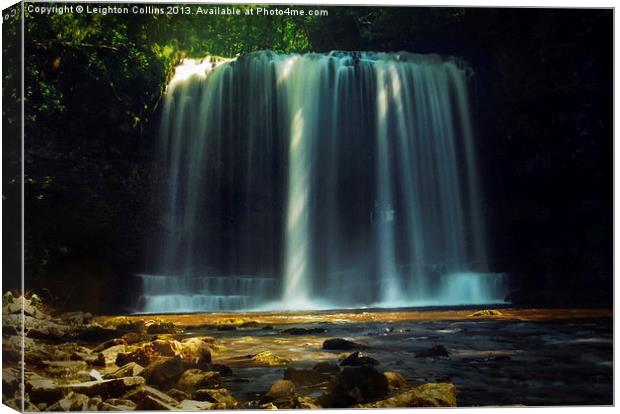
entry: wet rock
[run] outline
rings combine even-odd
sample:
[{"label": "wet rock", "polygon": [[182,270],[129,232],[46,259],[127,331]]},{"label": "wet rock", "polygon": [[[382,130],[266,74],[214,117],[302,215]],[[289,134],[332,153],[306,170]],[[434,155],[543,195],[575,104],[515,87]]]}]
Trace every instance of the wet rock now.
[{"label": "wet rock", "polygon": [[324,374],[314,370],[302,369],[296,369],[291,367],[286,369],[284,373],[284,380],[288,380],[294,383],[295,386],[313,386],[315,385],[329,382],[330,377]]},{"label": "wet rock", "polygon": [[[173,406],[177,404],[178,400],[164,393],[153,387],[147,386],[133,390],[126,394],[123,398],[130,400],[139,405],[144,400],[148,397],[161,402],[168,406]],[[144,408],[145,410],[149,410],[151,408]]]},{"label": "wet rock", "polygon": [[174,357],[160,357],[147,366],[140,374],[140,376],[144,377],[148,385],[156,385],[165,388],[170,388],[178,379],[185,370],[182,360],[178,355]]},{"label": "wet rock", "polygon": [[221,384],[220,376],[218,372],[210,371],[203,371],[199,369],[191,369],[184,372],[178,380],[176,384],[176,388],[183,391],[190,392],[202,388],[218,388]]},{"label": "wet rock", "polygon": [[239,326],[239,328],[257,328],[259,325],[259,323],[255,321],[248,321],[241,323]]},{"label": "wet rock", "polygon": [[117,370],[111,373],[105,375],[105,378],[109,379],[127,377],[135,376],[139,376],[144,369],[143,367],[135,362],[129,362]]},{"label": "wet rock", "polygon": [[272,325],[267,325],[263,327],[260,329],[265,331],[268,330],[272,330],[274,329]]},{"label": "wet rock", "polygon": [[174,340],[167,340],[157,339],[143,346],[143,351],[151,357],[158,356],[175,356],[181,352],[181,345],[178,341]]},{"label": "wet rock", "polygon": [[318,334],[325,333],[327,329],[321,328],[300,328],[294,327],[296,328],[291,328],[283,330],[282,332],[291,335],[303,335]]},{"label": "wet rock", "polygon": [[232,409],[236,408],[238,404],[237,400],[233,397],[227,389],[199,389],[194,392],[193,397],[194,400],[202,401],[206,401],[212,403],[217,403],[221,408],[226,409]]},{"label": "wet rock", "polygon": [[445,347],[441,345],[436,345],[428,349],[420,351],[415,353],[415,358],[430,358],[430,357],[434,358],[439,357],[449,357],[449,353]]},{"label": "wet rock", "polygon": [[145,323],[146,327],[146,332],[150,334],[174,334],[178,332],[177,328],[172,322],[168,321],[149,321]]},{"label": "wet rock", "polygon": [[209,410],[214,409],[215,404],[210,402],[205,401],[187,400],[179,402],[178,409],[182,411],[194,411]]},{"label": "wet rock", "polygon": [[263,395],[261,399],[262,404],[271,402],[276,404],[279,408],[280,404],[294,404],[293,400],[295,396],[295,386],[293,382],[288,380],[278,380],[272,384],[269,388]]},{"label": "wet rock", "polygon": [[86,395],[73,392],[70,392],[67,396],[59,400],[47,408],[46,411],[87,411],[89,408],[89,397]]},{"label": "wet rock", "polygon": [[146,395],[137,405],[135,408],[135,411],[144,411],[165,410],[176,410],[175,406],[170,404],[151,395]]},{"label": "wet rock", "polygon": [[374,402],[358,405],[354,408],[386,408],[409,407],[456,407],[456,388],[454,384],[446,383],[427,383],[402,392],[392,397],[382,400]]},{"label": "wet rock", "polygon": [[334,364],[327,362],[321,362],[316,364],[312,369],[318,372],[332,374],[336,374],[340,372],[340,367]]},{"label": "wet rock", "polygon": [[127,377],[97,381],[92,381],[81,383],[68,385],[67,388],[71,391],[89,396],[94,396],[98,395],[105,398],[116,398],[120,397],[133,389],[143,386],[145,382],[144,378],[138,376],[134,377]]},{"label": "wet rock", "polygon": [[326,350],[347,350],[360,349],[360,350],[365,348],[364,346],[358,343],[344,339],[340,338],[333,338],[324,341],[322,348]]},{"label": "wet rock", "polygon": [[373,358],[361,355],[359,351],[353,353],[349,355],[341,361],[340,366],[360,366],[369,365],[373,366],[375,365],[379,365],[379,361]]},{"label": "wet rock", "polygon": [[388,381],[389,386],[393,388],[401,388],[405,386],[406,386],[406,381],[404,377],[399,373],[398,372],[386,371],[384,374]]},{"label": "wet rock", "polygon": [[275,355],[270,351],[264,351],[254,354],[248,355],[253,361],[269,365],[280,365],[289,363],[290,361],[289,359],[285,358]]},{"label": "wet rock", "polygon": [[330,390],[321,397],[321,404],[326,407],[341,408],[348,407],[354,404],[361,404],[375,400],[386,396],[389,391],[389,386],[387,378],[381,373],[371,366],[360,366],[362,367],[345,368],[336,378]]},{"label": "wet rock", "polygon": [[144,320],[132,320],[126,319],[116,325],[116,329],[120,331],[126,332],[137,333],[142,333],[146,332],[146,325]]},{"label": "wet rock", "polygon": [[137,344],[150,341],[153,339],[153,335],[147,334],[145,333],[129,332],[124,334],[123,334],[121,338],[127,342],[127,344],[131,345],[133,344]]}]

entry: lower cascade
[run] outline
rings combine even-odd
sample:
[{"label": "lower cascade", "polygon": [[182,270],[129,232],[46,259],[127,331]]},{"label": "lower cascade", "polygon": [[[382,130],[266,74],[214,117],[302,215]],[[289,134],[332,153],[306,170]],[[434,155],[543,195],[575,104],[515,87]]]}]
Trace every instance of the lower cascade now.
[{"label": "lower cascade", "polygon": [[160,214],[155,240],[150,241],[149,270],[137,276],[143,293],[135,305],[136,311],[149,313],[279,309],[311,309],[357,307],[395,307],[502,303],[506,294],[506,275],[488,271],[485,232],[467,87],[472,71],[459,59],[408,53],[334,52],[327,54],[280,54],[256,51],[233,59],[209,57],[199,61],[186,59],[177,69],[164,95],[159,139],[158,186],[154,191],[154,206]]}]

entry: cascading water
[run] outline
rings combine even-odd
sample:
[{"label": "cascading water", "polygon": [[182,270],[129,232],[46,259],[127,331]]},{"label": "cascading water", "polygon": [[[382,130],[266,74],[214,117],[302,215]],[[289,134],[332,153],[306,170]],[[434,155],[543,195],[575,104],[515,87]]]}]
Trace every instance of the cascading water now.
[{"label": "cascading water", "polygon": [[257,51],[232,60],[210,58],[184,61],[169,84],[164,99],[160,137],[160,189],[157,193],[161,212],[159,245],[153,251],[151,275],[140,275],[143,293],[137,308],[144,312],[245,310],[263,307],[296,309],[328,307],[447,305],[502,302],[505,294],[504,276],[487,272],[484,229],[467,92],[469,69],[455,59],[407,53],[333,52],[329,54],[282,55]]}]

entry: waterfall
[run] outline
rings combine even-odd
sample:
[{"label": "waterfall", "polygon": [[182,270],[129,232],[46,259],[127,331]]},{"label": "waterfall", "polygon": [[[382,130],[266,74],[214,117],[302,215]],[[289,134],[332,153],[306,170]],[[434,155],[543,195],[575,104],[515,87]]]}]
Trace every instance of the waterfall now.
[{"label": "waterfall", "polygon": [[[210,58],[183,61],[165,91],[159,137],[158,187],[154,201],[160,213],[157,238],[149,256],[150,270],[139,276],[143,292],[136,309],[145,312],[189,311],[335,307],[400,306],[502,302],[505,295],[505,276],[488,272],[484,220],[467,88],[471,70],[458,59],[408,53],[334,52],[327,54],[280,54],[257,51],[234,59]],[[211,280],[231,280],[216,287]]]}]

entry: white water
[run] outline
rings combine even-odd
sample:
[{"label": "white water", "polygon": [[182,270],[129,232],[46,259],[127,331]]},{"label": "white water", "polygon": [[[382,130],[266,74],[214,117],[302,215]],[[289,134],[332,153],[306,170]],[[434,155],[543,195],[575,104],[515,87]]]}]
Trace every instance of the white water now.
[{"label": "white water", "polygon": [[[485,232],[467,90],[469,70],[454,59],[403,53],[346,53],[283,55],[259,51],[234,60],[206,59],[202,61],[186,60],[178,69],[164,96],[160,146],[161,212],[159,245],[153,249],[152,271],[170,276],[140,276],[143,293],[138,309],[146,312],[238,310],[267,306],[276,309],[294,309],[381,306],[422,306],[503,302],[506,285],[505,276],[488,273]],[[223,290],[207,283],[195,290],[195,280],[237,279],[240,272],[256,282],[233,283]],[[267,293],[258,286],[260,273],[273,281]]]}]

